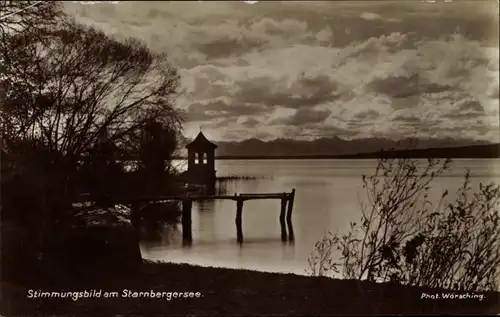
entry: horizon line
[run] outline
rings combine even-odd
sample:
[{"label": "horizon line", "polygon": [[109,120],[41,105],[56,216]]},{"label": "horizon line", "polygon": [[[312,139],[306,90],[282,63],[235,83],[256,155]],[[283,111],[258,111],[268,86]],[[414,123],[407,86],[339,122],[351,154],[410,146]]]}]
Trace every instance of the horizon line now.
[{"label": "horizon line", "polygon": [[[416,141],[438,140],[442,141],[446,140],[455,141],[460,141],[481,142],[489,144],[500,144],[500,139],[499,141],[495,141],[476,139],[470,139],[458,138],[446,137],[442,138],[434,137],[410,137],[395,139],[388,137],[378,137],[354,138],[350,139],[337,136],[332,136],[328,137],[324,136],[311,139],[295,139],[291,138],[279,137],[273,139],[267,140],[260,139],[255,137],[247,138],[239,140],[218,140],[212,139],[209,141],[216,143],[235,143],[253,140],[259,141],[265,143],[277,141],[282,140],[291,141],[295,141],[310,142],[323,139],[332,139],[336,138],[341,140],[350,142],[354,141],[371,139],[388,140],[396,142],[407,141],[405,140]],[[188,138],[184,138],[191,141],[195,138]]]}]

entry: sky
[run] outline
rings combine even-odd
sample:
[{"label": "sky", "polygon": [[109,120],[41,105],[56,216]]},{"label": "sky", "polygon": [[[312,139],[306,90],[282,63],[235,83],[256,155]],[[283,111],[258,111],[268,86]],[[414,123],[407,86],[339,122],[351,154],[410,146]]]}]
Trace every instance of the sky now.
[{"label": "sky", "polygon": [[437,138],[462,138],[499,142],[499,91],[498,0],[449,1],[399,1],[261,1],[251,4],[240,1],[176,1],[99,3],[89,4],[65,2],[66,10],[80,22],[94,26],[118,38],[135,37],[145,42],[153,51],[165,53],[181,75],[181,92],[175,106],[185,112],[185,136],[194,137],[201,127],[209,139],[221,141],[237,141],[250,138],[269,140],[277,138],[311,139],[336,136],[347,139],[373,137],[398,139],[408,137]]}]

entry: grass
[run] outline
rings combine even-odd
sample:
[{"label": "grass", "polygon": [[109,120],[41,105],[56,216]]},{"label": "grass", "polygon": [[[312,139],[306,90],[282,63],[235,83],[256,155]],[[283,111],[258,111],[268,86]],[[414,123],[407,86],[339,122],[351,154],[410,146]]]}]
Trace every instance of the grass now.
[{"label": "grass", "polygon": [[[487,293],[482,301],[475,299],[435,300],[421,299],[422,293],[436,294],[444,291],[385,284],[377,284],[352,280],[338,280],[322,277],[315,277],[218,268],[211,268],[179,264],[145,262],[137,271],[111,275],[104,272],[96,272],[94,276],[66,282],[62,281],[50,286],[38,280],[29,285],[17,285],[2,281],[2,298],[1,313],[6,316],[35,315],[134,316],[208,316],[221,315],[225,316],[252,315],[359,315],[384,314],[491,314],[500,312],[500,293]],[[72,300],[68,299],[28,299],[27,294],[29,289],[48,291],[80,291],[94,289],[121,293],[123,289],[145,292],[152,290],[162,292],[199,292],[203,295],[199,298],[175,299],[100,298]]]}]

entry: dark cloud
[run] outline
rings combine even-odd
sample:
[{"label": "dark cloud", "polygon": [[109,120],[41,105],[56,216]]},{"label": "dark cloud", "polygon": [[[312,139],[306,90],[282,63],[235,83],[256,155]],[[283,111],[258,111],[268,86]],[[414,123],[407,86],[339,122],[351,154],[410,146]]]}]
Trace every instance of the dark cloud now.
[{"label": "dark cloud", "polygon": [[490,94],[489,95],[490,98],[500,99],[500,94],[499,85],[497,84],[492,90]]},{"label": "dark cloud", "polygon": [[420,95],[414,95],[409,97],[403,98],[392,98],[391,101],[391,107],[395,110],[405,109],[414,107],[418,105],[420,101],[421,97]]},{"label": "dark cloud", "polygon": [[236,118],[240,116],[264,114],[270,111],[268,108],[263,105],[257,104],[248,104],[236,106],[227,103],[223,100],[212,100],[206,104],[196,103],[189,106],[186,112],[186,119],[190,121],[202,121],[226,118],[224,119]]},{"label": "dark cloud", "polygon": [[187,21],[191,28],[189,33],[185,34],[192,40],[191,47],[194,53],[201,53],[205,55],[208,60],[239,56],[250,52],[253,50],[263,50],[282,45],[309,44],[315,45],[317,41],[315,34],[309,31],[307,23],[303,21],[289,18],[267,17],[230,19],[226,20],[215,17],[213,17],[207,21],[207,19],[200,19]]},{"label": "dark cloud", "polygon": [[458,102],[457,104],[459,111],[463,111],[476,112],[484,113],[484,109],[480,102],[474,99],[466,99]]},{"label": "dark cloud", "polygon": [[309,107],[336,100],[340,98],[345,93],[341,91],[340,84],[324,74],[313,78],[305,77],[300,78],[289,87],[285,87],[283,81],[272,79],[267,77],[257,78],[251,81],[239,82],[240,89],[232,98],[236,104],[257,103],[265,104],[270,107],[279,106],[286,108],[298,109],[304,107]]},{"label": "dark cloud", "polygon": [[255,39],[243,38],[231,37],[227,37],[229,38],[220,39],[212,41],[205,43],[196,44],[194,49],[204,54],[209,59],[219,58],[223,58],[250,52],[252,50],[264,46],[265,42]]},{"label": "dark cloud", "polygon": [[408,116],[403,115],[399,115],[392,119],[395,121],[411,124],[418,124],[422,123],[422,119],[418,117],[412,115]]},{"label": "dark cloud", "polygon": [[370,109],[371,110],[364,111],[359,113],[354,116],[355,119],[362,120],[372,120],[376,119],[380,116],[379,113],[374,110]]},{"label": "dark cloud", "polygon": [[215,77],[210,77],[210,81],[209,79],[201,77],[194,78],[195,84],[195,89],[185,95],[189,96],[196,97],[202,100],[205,99],[210,99],[218,97],[227,95],[227,86],[222,83],[214,83],[215,81],[223,79]]},{"label": "dark cloud", "polygon": [[274,136],[274,135],[266,131],[262,130],[258,130],[255,135],[255,138],[260,139],[266,139],[273,138]]},{"label": "dark cloud", "polygon": [[248,139],[248,138],[264,140],[265,139],[275,139],[275,135],[267,131],[259,129],[260,130],[242,129],[224,129],[222,135],[223,139],[228,140],[240,141],[244,139]]},{"label": "dark cloud", "polygon": [[484,126],[478,125],[474,126],[470,126],[456,125],[458,126],[450,127],[443,127],[439,129],[433,129],[432,132],[436,132],[450,135],[454,135],[461,136],[465,134],[470,134],[474,132],[478,134],[479,135],[486,135],[492,132],[497,132],[498,134],[498,128],[493,127],[489,126]]},{"label": "dark cloud", "polygon": [[248,138],[257,139],[274,139],[275,137],[273,134],[267,131],[259,129],[260,130],[254,130],[246,128],[234,128],[230,129],[222,129],[222,138],[225,140],[229,140],[240,141],[244,139],[250,139]]},{"label": "dark cloud", "polygon": [[287,120],[288,125],[298,126],[310,123],[321,123],[325,121],[328,117],[330,115],[330,111],[326,110],[315,110],[304,108],[297,110],[295,114]]},{"label": "dark cloud", "polygon": [[[498,13],[498,6],[490,2],[492,11],[481,10],[481,6],[476,5],[473,1],[456,1],[442,4],[441,8],[437,2],[433,4],[407,1],[395,5],[393,1],[381,2],[373,7],[371,12],[377,12],[390,19],[378,19],[371,21],[362,20],[359,9],[352,9],[353,17],[335,17],[334,22],[342,26],[349,25],[351,37],[338,38],[337,34],[342,35],[342,32],[334,32],[340,45],[346,45],[348,40],[353,38],[364,39],[394,32],[400,32],[404,34],[418,34],[420,38],[437,39],[445,35],[451,35],[459,31],[470,39],[480,41],[485,44],[494,47],[498,47],[498,18],[494,16]],[[400,23],[395,23],[389,18],[398,19]],[[485,3],[482,8],[487,8]]]},{"label": "dark cloud", "polygon": [[459,101],[455,104],[456,110],[443,115],[443,117],[450,119],[461,120],[465,120],[474,118],[478,118],[484,116],[485,114],[484,108],[479,101],[473,98],[469,97]]},{"label": "dark cloud", "polygon": [[342,128],[337,126],[330,125],[311,124],[300,127],[301,130],[306,129],[310,130],[309,135],[316,138],[329,137],[337,136],[341,137],[345,137],[349,138],[357,135],[359,132],[358,130]]},{"label": "dark cloud", "polygon": [[369,121],[355,120],[345,120],[346,124],[347,122],[347,127],[350,129],[358,131],[359,129],[367,127],[373,126],[373,123]]},{"label": "dark cloud", "polygon": [[246,120],[242,122],[242,125],[248,128],[253,128],[257,127],[260,123],[260,121],[254,118],[247,118]]},{"label": "dark cloud", "polygon": [[228,127],[228,126],[236,123],[237,122],[237,118],[226,118],[219,121],[213,123],[208,125],[212,128],[224,128]]},{"label": "dark cloud", "polygon": [[229,141],[241,140],[247,138],[247,131],[236,130],[232,129],[231,130],[227,129],[222,130],[224,131],[222,135],[222,139]]},{"label": "dark cloud", "polygon": [[443,116],[449,119],[462,120],[466,120],[468,119],[482,117],[483,115],[484,114],[474,113],[475,112],[471,113],[458,112],[456,113],[448,113]]},{"label": "dark cloud", "polygon": [[273,92],[276,90],[276,86],[280,85],[280,81],[267,77],[263,77],[257,78],[251,81],[244,80],[235,82],[235,86],[239,87],[238,91],[231,98],[237,103],[243,104],[250,103],[258,103],[263,102],[270,106],[274,106],[276,97]]},{"label": "dark cloud", "polygon": [[419,75],[415,74],[408,77],[400,76],[396,76],[378,79],[376,79],[367,85],[368,90],[386,95],[396,99],[407,98],[414,96],[418,96],[423,93],[437,93],[451,90],[452,88],[448,86],[428,82]]},{"label": "dark cloud", "polygon": [[[418,32],[422,38],[433,39],[437,39],[445,35],[452,35],[459,31],[470,39],[480,41],[488,45],[498,45],[498,36],[494,36],[499,32],[494,30],[499,28],[497,24],[496,27],[492,17],[470,17],[464,16],[459,18],[455,17],[450,17],[445,14],[437,20],[436,17],[414,16],[405,19],[402,25],[403,29],[403,32]],[[437,28],[440,31],[436,32]]]}]

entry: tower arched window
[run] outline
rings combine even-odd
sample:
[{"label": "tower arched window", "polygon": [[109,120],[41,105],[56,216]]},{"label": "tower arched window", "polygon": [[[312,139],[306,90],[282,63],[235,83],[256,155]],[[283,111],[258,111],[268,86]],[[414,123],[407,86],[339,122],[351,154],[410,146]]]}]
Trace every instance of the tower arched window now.
[{"label": "tower arched window", "polygon": [[208,153],[203,153],[202,156],[203,160],[203,164],[207,164],[208,163],[207,154]]},{"label": "tower arched window", "polygon": [[200,163],[200,155],[199,153],[195,153],[195,162],[193,163],[198,164]]}]

